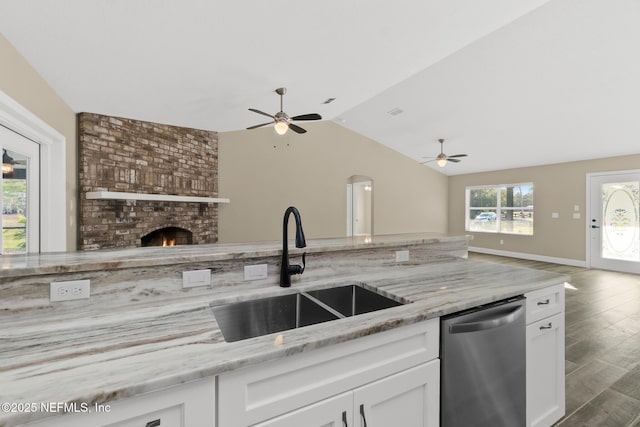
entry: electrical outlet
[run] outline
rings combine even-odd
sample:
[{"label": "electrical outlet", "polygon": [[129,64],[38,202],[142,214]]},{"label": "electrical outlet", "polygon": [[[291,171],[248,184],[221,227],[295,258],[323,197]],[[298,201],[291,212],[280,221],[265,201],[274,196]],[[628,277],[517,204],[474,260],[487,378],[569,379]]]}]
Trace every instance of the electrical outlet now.
[{"label": "electrical outlet", "polygon": [[396,251],[395,254],[395,261],[398,262],[404,262],[409,261],[409,250],[405,250],[401,251]]},{"label": "electrical outlet", "polygon": [[202,286],[206,286],[211,284],[211,269],[204,269],[202,270],[197,270],[185,271],[182,273],[183,283],[183,288],[186,288]]},{"label": "electrical outlet", "polygon": [[267,278],[268,274],[268,264],[259,264],[257,265],[250,265],[244,266],[244,280],[246,281],[263,279]]},{"label": "electrical outlet", "polygon": [[56,282],[50,282],[50,301],[53,302],[65,301],[83,299],[88,299],[90,296],[90,279],[82,280]]}]

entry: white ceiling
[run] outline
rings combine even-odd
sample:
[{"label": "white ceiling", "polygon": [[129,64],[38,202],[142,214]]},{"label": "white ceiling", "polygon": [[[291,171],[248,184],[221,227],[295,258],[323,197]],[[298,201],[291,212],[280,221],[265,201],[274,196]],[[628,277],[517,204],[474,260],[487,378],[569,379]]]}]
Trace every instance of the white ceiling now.
[{"label": "white ceiling", "polygon": [[[436,140],[444,137],[446,154],[468,153],[467,159],[438,170],[449,175],[602,157],[640,153],[640,0],[455,0],[333,0],[314,2],[287,0],[221,2],[212,0],[0,0],[0,31],[76,112],[85,111],[218,131],[238,130],[267,120],[247,110],[250,106],[274,114],[279,108],[275,87],[288,87],[283,109],[291,115],[316,112],[420,161],[423,156],[434,156],[440,151]],[[398,116],[387,114],[396,107],[404,111]],[[327,106],[321,102],[332,96],[337,100]]]}]

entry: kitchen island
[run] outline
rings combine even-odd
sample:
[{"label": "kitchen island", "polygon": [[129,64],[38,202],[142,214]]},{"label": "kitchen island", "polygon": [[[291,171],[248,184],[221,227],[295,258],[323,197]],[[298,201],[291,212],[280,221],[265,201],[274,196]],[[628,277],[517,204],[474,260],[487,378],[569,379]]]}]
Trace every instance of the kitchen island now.
[{"label": "kitchen island", "polygon": [[[256,281],[235,280],[236,274],[226,268],[216,269],[217,263],[231,260],[255,262],[261,256],[278,258],[277,244],[264,244],[262,253],[250,245],[235,251],[220,247],[158,248],[149,251],[146,258],[142,247],[127,255],[126,250],[109,260],[108,254],[92,253],[42,255],[15,261],[13,269],[3,257],[2,292],[10,296],[3,300],[0,358],[0,403],[74,402],[102,405],[201,379],[308,353],[430,320],[448,314],[560,284],[568,280],[566,276],[540,271],[472,261],[439,251],[434,256],[429,247],[465,244],[466,237],[403,235],[381,238],[374,243],[333,240],[333,244],[310,246],[306,272],[287,289],[278,287],[273,277]],[[235,342],[226,343],[212,313],[212,305],[346,284],[360,284],[411,303],[384,310]],[[97,273],[97,293],[88,300],[49,303],[41,296],[42,284],[52,280],[54,274],[65,274],[64,279]],[[181,263],[189,267],[208,265],[214,278],[218,275],[227,279],[209,286],[183,289],[180,275],[153,276],[168,264],[173,268]],[[7,427],[58,414],[39,411],[0,412],[0,426]],[[424,254],[422,258],[397,263],[390,253],[400,249]],[[108,281],[97,269],[120,269],[120,271],[107,270]],[[333,251],[335,258],[322,258]],[[353,261],[344,255],[354,253]]]}]

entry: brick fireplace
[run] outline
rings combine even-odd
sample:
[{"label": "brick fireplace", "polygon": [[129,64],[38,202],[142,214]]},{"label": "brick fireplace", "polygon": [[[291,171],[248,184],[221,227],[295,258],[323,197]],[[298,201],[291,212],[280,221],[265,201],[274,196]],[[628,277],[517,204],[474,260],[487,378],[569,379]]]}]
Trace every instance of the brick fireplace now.
[{"label": "brick fireplace", "polygon": [[87,193],[99,192],[200,197],[217,197],[217,165],[218,147],[217,132],[192,129],[82,112],[78,117],[79,150],[78,154],[79,176],[79,249],[86,250],[133,247],[162,244],[162,231],[177,244],[198,244],[217,242],[218,207],[216,203],[181,201],[135,200],[129,200],[88,198]]}]

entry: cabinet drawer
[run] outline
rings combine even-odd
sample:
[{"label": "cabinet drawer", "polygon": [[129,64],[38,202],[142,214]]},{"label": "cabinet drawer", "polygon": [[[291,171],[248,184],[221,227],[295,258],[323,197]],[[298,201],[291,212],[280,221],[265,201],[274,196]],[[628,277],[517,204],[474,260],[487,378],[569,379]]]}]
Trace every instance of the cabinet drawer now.
[{"label": "cabinet drawer", "polygon": [[247,426],[308,405],[437,358],[439,343],[439,318],[426,321],[375,334],[267,363],[249,367],[222,374],[218,379],[218,391],[219,425],[226,427]]},{"label": "cabinet drawer", "polygon": [[52,417],[36,422],[28,424],[29,427],[177,427],[215,427],[215,377],[209,377],[162,390],[139,395],[101,405],[103,410],[98,412],[66,414]]},{"label": "cabinet drawer", "polygon": [[178,427],[185,427],[182,421],[183,421],[182,405],[178,405],[156,411],[133,418],[107,425],[104,427],[161,427],[165,426]]},{"label": "cabinet drawer", "polygon": [[564,283],[546,288],[530,292],[525,294],[526,300],[526,323],[529,324],[564,311]]}]

